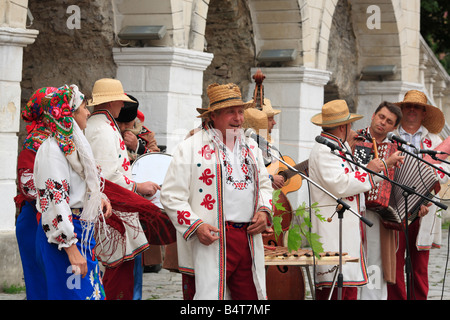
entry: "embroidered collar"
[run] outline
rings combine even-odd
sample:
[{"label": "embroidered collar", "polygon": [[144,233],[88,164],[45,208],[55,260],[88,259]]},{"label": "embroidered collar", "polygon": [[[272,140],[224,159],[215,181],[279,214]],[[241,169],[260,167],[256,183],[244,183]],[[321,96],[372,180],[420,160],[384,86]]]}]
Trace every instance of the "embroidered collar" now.
[{"label": "embroidered collar", "polygon": [[93,116],[99,114],[103,114],[114,126],[117,130],[119,133],[120,131],[119,127],[118,125],[114,118],[109,111],[104,109],[100,109],[93,112],[91,116]]},{"label": "embroidered collar", "polygon": [[341,139],[327,132],[321,132],[321,136],[326,138],[334,142],[338,143],[338,144],[341,148],[345,148],[344,144]]},{"label": "embroidered collar", "polygon": [[[237,190],[242,190],[247,189],[249,183],[253,183],[254,175],[255,174],[249,155],[250,151],[247,145],[243,141],[243,135],[238,136],[235,143],[235,148],[238,148],[239,160],[232,157],[230,158],[230,153],[234,155],[235,150],[230,151],[220,138],[219,134],[216,129],[209,124],[207,124],[204,128],[211,139],[218,149],[219,156],[224,168],[225,178],[225,183],[232,185]],[[235,170],[241,170],[243,175],[240,179],[239,174]]]}]

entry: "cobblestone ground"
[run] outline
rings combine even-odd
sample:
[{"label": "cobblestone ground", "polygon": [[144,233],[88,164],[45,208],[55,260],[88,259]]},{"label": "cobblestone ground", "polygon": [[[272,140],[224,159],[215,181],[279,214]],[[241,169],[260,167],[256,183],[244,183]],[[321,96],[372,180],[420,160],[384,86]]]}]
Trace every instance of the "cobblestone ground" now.
[{"label": "cobblestone ground", "polygon": [[[430,282],[429,300],[450,300],[450,268],[447,264],[448,258],[448,254],[447,250],[448,246],[448,231],[443,229],[443,235],[444,243],[441,249],[431,249],[429,269],[429,284]],[[181,275],[163,269],[158,273],[145,273],[143,282],[143,300],[182,300],[182,284]],[[25,299],[25,293],[15,294],[10,294],[0,293],[0,300],[21,300]],[[308,291],[306,299],[311,299]],[[445,287],[443,292],[444,275],[445,277]],[[447,273],[445,276],[445,269],[447,266]]]}]

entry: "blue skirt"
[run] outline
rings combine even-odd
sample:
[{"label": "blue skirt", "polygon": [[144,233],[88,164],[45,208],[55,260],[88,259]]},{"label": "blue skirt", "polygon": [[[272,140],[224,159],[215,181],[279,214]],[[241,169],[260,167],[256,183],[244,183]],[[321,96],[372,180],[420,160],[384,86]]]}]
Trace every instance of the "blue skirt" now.
[{"label": "blue skirt", "polygon": [[16,222],[16,236],[21,259],[23,271],[26,290],[26,296],[27,300],[39,300],[46,299],[46,285],[44,275],[41,269],[37,267],[36,250],[36,235],[38,224],[36,216],[37,214],[37,210],[34,201],[30,202],[26,201],[21,210]]},{"label": "blue skirt", "polygon": [[67,255],[64,249],[59,250],[57,244],[49,243],[40,222],[36,235],[36,247],[39,266],[41,267],[45,276],[46,286],[46,299],[51,300],[105,300],[105,295],[100,275],[99,265],[97,259],[91,255],[95,245],[95,241],[92,237],[82,252],[81,249],[81,242],[82,228],[77,216],[73,215],[73,219],[74,231],[77,235],[78,239],[77,246],[81,253],[86,251],[86,257],[88,268],[88,272],[83,279],[81,275],[72,273],[71,265]]}]

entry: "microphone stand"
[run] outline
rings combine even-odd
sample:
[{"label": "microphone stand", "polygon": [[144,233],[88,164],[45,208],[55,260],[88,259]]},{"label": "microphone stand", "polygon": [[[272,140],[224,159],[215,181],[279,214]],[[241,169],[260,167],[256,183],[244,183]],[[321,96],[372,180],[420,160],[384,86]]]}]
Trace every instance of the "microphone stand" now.
[{"label": "microphone stand", "polygon": [[[280,158],[272,154],[269,147],[267,149],[267,154],[271,157],[275,158],[289,168],[289,169],[298,174],[304,179],[311,183],[318,188],[335,200],[337,203],[336,209],[338,214],[339,222],[339,263],[338,286],[338,300],[342,300],[342,291],[343,283],[342,264],[343,266],[342,257],[342,221],[345,210],[349,210],[351,212],[367,225],[372,228],[373,223],[366,218],[362,216],[351,208],[348,204],[341,199],[339,199],[324,188],[308,177],[303,174]],[[329,295],[331,296],[332,290]]]},{"label": "microphone stand", "polygon": [[[353,160],[336,153],[333,154],[340,157],[352,163],[356,166],[361,168],[366,171],[372,174],[380,177],[399,187],[403,190],[403,195],[405,203],[405,212],[404,221],[406,246],[405,269],[407,284],[407,299],[410,300],[410,283],[412,275],[409,249],[408,238],[408,205],[407,200],[410,195],[414,194],[428,201],[445,210],[447,209],[447,206],[439,202],[433,200],[424,195],[417,193],[414,189],[398,183],[382,174],[374,172],[366,167],[359,164]],[[398,150],[403,151],[419,159],[417,156],[407,151],[402,147],[398,144]],[[429,163],[422,159],[420,160],[434,167],[433,165]],[[438,170],[442,171],[442,169],[436,168]]]}]

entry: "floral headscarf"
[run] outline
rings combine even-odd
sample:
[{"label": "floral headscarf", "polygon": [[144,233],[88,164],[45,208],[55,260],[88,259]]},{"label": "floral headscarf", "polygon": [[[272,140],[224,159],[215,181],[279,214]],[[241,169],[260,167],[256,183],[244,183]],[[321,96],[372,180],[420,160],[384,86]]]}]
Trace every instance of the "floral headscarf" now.
[{"label": "floral headscarf", "polygon": [[23,111],[22,112],[21,116],[24,121],[30,123],[26,128],[28,134],[23,144],[23,149],[28,149],[36,152],[42,143],[44,141],[49,137],[51,133],[45,126],[42,121],[43,111],[41,104],[44,97],[56,91],[58,89],[54,87],[43,87],[36,90],[30,98]]},{"label": "floral headscarf", "polygon": [[52,136],[56,139],[60,148],[66,156],[72,154],[75,149],[73,138],[74,123],[73,112],[81,105],[84,100],[84,96],[78,89],[76,85],[65,85],[47,94],[42,100],[41,107],[42,105],[43,120],[44,126],[50,131]]}]

